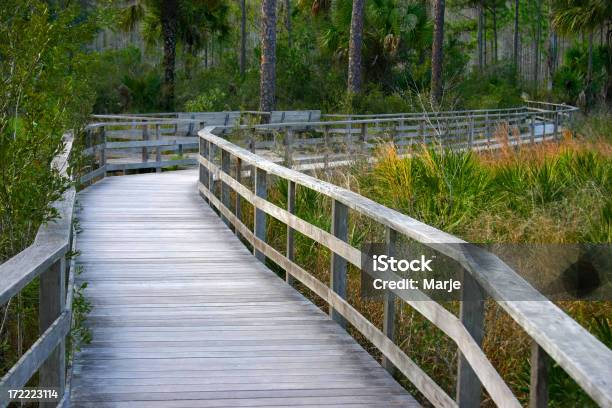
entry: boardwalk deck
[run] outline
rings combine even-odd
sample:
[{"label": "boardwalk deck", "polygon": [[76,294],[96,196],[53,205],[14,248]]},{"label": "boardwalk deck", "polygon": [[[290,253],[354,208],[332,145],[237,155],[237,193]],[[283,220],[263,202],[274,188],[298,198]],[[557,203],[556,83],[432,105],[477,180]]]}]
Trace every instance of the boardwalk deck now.
[{"label": "boardwalk deck", "polygon": [[81,209],[78,215],[82,229],[78,236],[79,264],[84,267],[79,279],[89,283],[85,293],[94,307],[87,320],[94,339],[76,355],[72,379],[71,402],[74,407],[177,407],[306,406],[419,406],[413,398],[335,322],[255,259],[197,194],[197,172],[189,171],[107,178],[79,194]]}]

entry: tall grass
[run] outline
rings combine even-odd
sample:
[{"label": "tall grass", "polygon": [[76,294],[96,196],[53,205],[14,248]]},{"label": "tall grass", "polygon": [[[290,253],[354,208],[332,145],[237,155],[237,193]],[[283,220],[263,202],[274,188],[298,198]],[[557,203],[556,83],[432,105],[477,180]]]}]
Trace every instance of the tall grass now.
[{"label": "tall grass", "polygon": [[[472,242],[487,243],[574,243],[611,241],[612,188],[610,181],[612,150],[606,140],[577,141],[567,134],[564,141],[519,148],[504,144],[500,150],[481,153],[442,151],[423,147],[409,157],[401,157],[391,144],[382,144],[377,151],[377,162],[371,166],[360,163],[341,171],[322,173],[319,177],[355,191],[389,207]],[[396,324],[396,340],[400,347],[452,396],[456,380],[457,348],[442,332],[406,304],[398,312]],[[486,306],[484,351],[505,380],[525,404],[529,394],[529,362],[530,338],[494,301]],[[612,310],[610,302],[566,302],[558,303],[566,312],[607,345],[612,347],[609,317]],[[550,382],[551,406],[593,406],[594,402],[557,366],[552,365]],[[329,279],[329,251],[306,237],[296,233],[296,262],[324,282]],[[331,204],[317,192],[297,187],[297,216],[324,229],[330,228]],[[360,297],[360,272],[349,266],[347,298],[364,316],[382,328],[383,308],[380,302],[365,300]],[[354,246],[365,240],[382,240],[382,227],[351,212],[349,224],[351,228],[350,239]],[[267,238],[279,249],[284,247],[285,227],[279,223],[271,223]],[[270,192],[270,199],[282,207],[286,205],[287,184],[280,180]],[[352,335],[375,356],[379,357],[378,351],[354,330],[348,328]],[[443,305],[455,314],[459,308],[457,302],[448,302]],[[402,376],[397,379],[418,396],[416,389]],[[324,309],[325,302],[301,288],[310,297]],[[493,406],[486,395],[483,406]]]}]

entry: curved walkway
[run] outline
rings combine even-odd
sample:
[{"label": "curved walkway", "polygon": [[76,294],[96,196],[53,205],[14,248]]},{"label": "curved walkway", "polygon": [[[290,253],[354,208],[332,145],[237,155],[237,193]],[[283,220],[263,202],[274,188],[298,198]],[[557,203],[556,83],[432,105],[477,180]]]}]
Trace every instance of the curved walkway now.
[{"label": "curved walkway", "polygon": [[414,399],[347,333],[314,305],[254,258],[244,246],[197,194],[197,171],[189,171],[107,178],[79,193],[81,208],[78,216],[82,230],[78,236],[79,263],[84,269],[79,279],[89,283],[85,293],[94,308],[86,320],[93,333],[93,341],[75,356],[70,404],[75,407],[285,407],[330,406],[363,407],[418,406]]}]

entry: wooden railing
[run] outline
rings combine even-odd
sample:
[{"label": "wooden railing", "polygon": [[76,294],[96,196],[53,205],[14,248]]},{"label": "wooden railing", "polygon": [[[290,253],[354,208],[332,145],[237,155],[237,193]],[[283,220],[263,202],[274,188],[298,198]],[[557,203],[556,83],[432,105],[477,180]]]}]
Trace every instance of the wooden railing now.
[{"label": "wooden railing", "polygon": [[[577,109],[570,106],[527,101],[527,106],[508,109],[387,114],[377,115],[323,115],[324,121],[316,121],[320,116],[319,111],[239,112],[211,112],[140,115],[94,115],[95,119],[104,121],[89,125],[86,130],[86,148],[84,153],[92,158],[89,172],[82,176],[81,182],[86,183],[103,176],[108,172],[147,169],[154,169],[159,172],[163,167],[196,165],[197,132],[206,125],[223,127],[223,134],[238,142],[241,133],[248,135],[240,142],[251,151],[268,150],[273,160],[303,170],[342,165],[360,156],[370,158],[375,147],[382,141],[392,142],[401,153],[409,153],[413,147],[424,144],[459,150],[478,150],[499,148],[505,144],[519,145],[560,139],[562,127]],[[263,118],[270,119],[271,123],[257,124]],[[176,153],[178,157],[168,157],[166,153]],[[340,117],[344,120],[328,120]]]},{"label": "wooden railing", "polygon": [[[285,270],[288,282],[295,278],[329,304],[331,317],[342,325],[349,323],[384,355],[386,367],[395,367],[436,407],[477,407],[484,387],[495,404],[501,407],[519,407],[520,403],[495,369],[480,346],[484,335],[484,303],[487,298],[493,299],[532,338],[530,407],[546,407],[548,399],[547,376],[550,360],[556,361],[594,401],[605,407],[612,406],[612,352],[493,254],[470,246],[460,239],[379,204],[355,193],[267,160],[218,136],[224,128],[207,127],[199,132],[199,192],[234,231],[251,245],[257,258],[263,262],[267,258]],[[385,293],[384,323],[382,330],[366,319],[346,300],[347,265],[351,264],[361,270],[361,251],[348,243],[349,210],[385,227],[388,248],[393,248],[400,238],[415,240],[457,261],[464,269],[461,309],[458,317],[420,291],[411,291],[410,296],[400,289]],[[397,299],[411,306],[455,342],[461,355],[458,361],[456,396],[450,396],[394,342],[394,319]],[[320,281],[295,262],[294,236],[296,231],[331,250],[330,284]],[[332,202],[330,232],[318,227],[294,215],[297,186],[315,191]],[[268,216],[286,225],[287,233],[285,255],[265,240]],[[287,208],[281,208],[267,199],[270,177],[285,180],[288,185]],[[243,202],[254,207],[254,221],[252,230],[245,224]]]},{"label": "wooden railing", "polygon": [[[57,390],[59,397],[65,401],[66,369],[65,353],[66,337],[70,331],[72,315],[72,299],[74,276],[74,262],[68,262],[67,257],[75,246],[73,230],[73,213],[75,201],[75,189],[72,185],[64,193],[61,199],[52,204],[57,211],[58,218],[40,227],[33,244],[15,256],[0,265],[0,305],[5,305],[14,296],[35,279],[39,277],[39,338],[21,357],[18,361],[0,380],[0,408],[9,404],[8,390],[23,388],[37,371],[39,376],[38,387]],[[72,149],[73,135],[65,135],[65,150],[55,158],[52,164],[62,176],[67,177],[68,161]],[[41,403],[41,406],[55,406],[57,403]]]}]

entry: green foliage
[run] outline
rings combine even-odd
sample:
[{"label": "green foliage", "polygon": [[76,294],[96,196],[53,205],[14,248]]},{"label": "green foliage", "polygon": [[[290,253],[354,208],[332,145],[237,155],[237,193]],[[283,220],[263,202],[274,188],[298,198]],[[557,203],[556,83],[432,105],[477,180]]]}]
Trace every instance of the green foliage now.
[{"label": "green foliage", "polygon": [[91,76],[97,78],[93,84],[95,88],[96,99],[93,110],[97,113],[148,112],[159,111],[162,102],[161,97],[161,74],[158,68],[144,60],[140,50],[134,46],[118,50],[108,50],[92,54],[92,62],[89,68]]},{"label": "green foliage", "polygon": [[458,84],[454,92],[459,106],[468,109],[506,108],[520,105],[523,103],[521,97],[521,89],[517,86],[516,77],[513,67],[506,61],[488,69],[484,74],[474,70],[471,74]]},{"label": "green foliage", "polygon": [[[55,170],[51,169],[51,161],[64,147],[62,137],[66,131],[73,130],[77,134],[90,113],[95,98],[89,75],[92,59],[82,51],[92,39],[98,25],[103,22],[103,14],[85,13],[76,5],[62,6],[42,0],[5,0],[0,10],[0,102],[0,263],[30,245],[40,225],[56,217],[56,211],[48,206],[53,201],[59,199],[70,183]],[[2,327],[0,331],[0,370],[4,373],[20,356],[15,350],[25,351],[38,335],[37,318],[38,282],[34,281],[7,305],[0,308]]]},{"label": "green foliage", "polygon": [[553,87],[555,98],[569,104],[577,104],[582,92],[592,95],[600,94],[606,90],[608,78],[612,70],[612,66],[609,62],[609,49],[602,46],[594,47],[593,52],[593,76],[590,84],[587,84],[588,48],[588,44],[584,42],[575,44],[567,50],[565,57],[565,62],[555,73],[553,80]]},{"label": "green foliage", "polygon": [[[610,198],[612,194],[612,159],[594,149],[578,150],[567,148],[556,152],[522,153],[506,158],[498,158],[492,163],[484,162],[472,153],[458,152],[441,153],[433,149],[424,150],[410,158],[398,158],[393,150],[383,149],[379,155],[379,161],[371,172],[358,173],[362,192],[385,205],[399,210],[426,223],[452,233],[463,235],[467,240],[503,242],[608,242],[610,238]],[[598,236],[600,241],[591,241]]]}]

